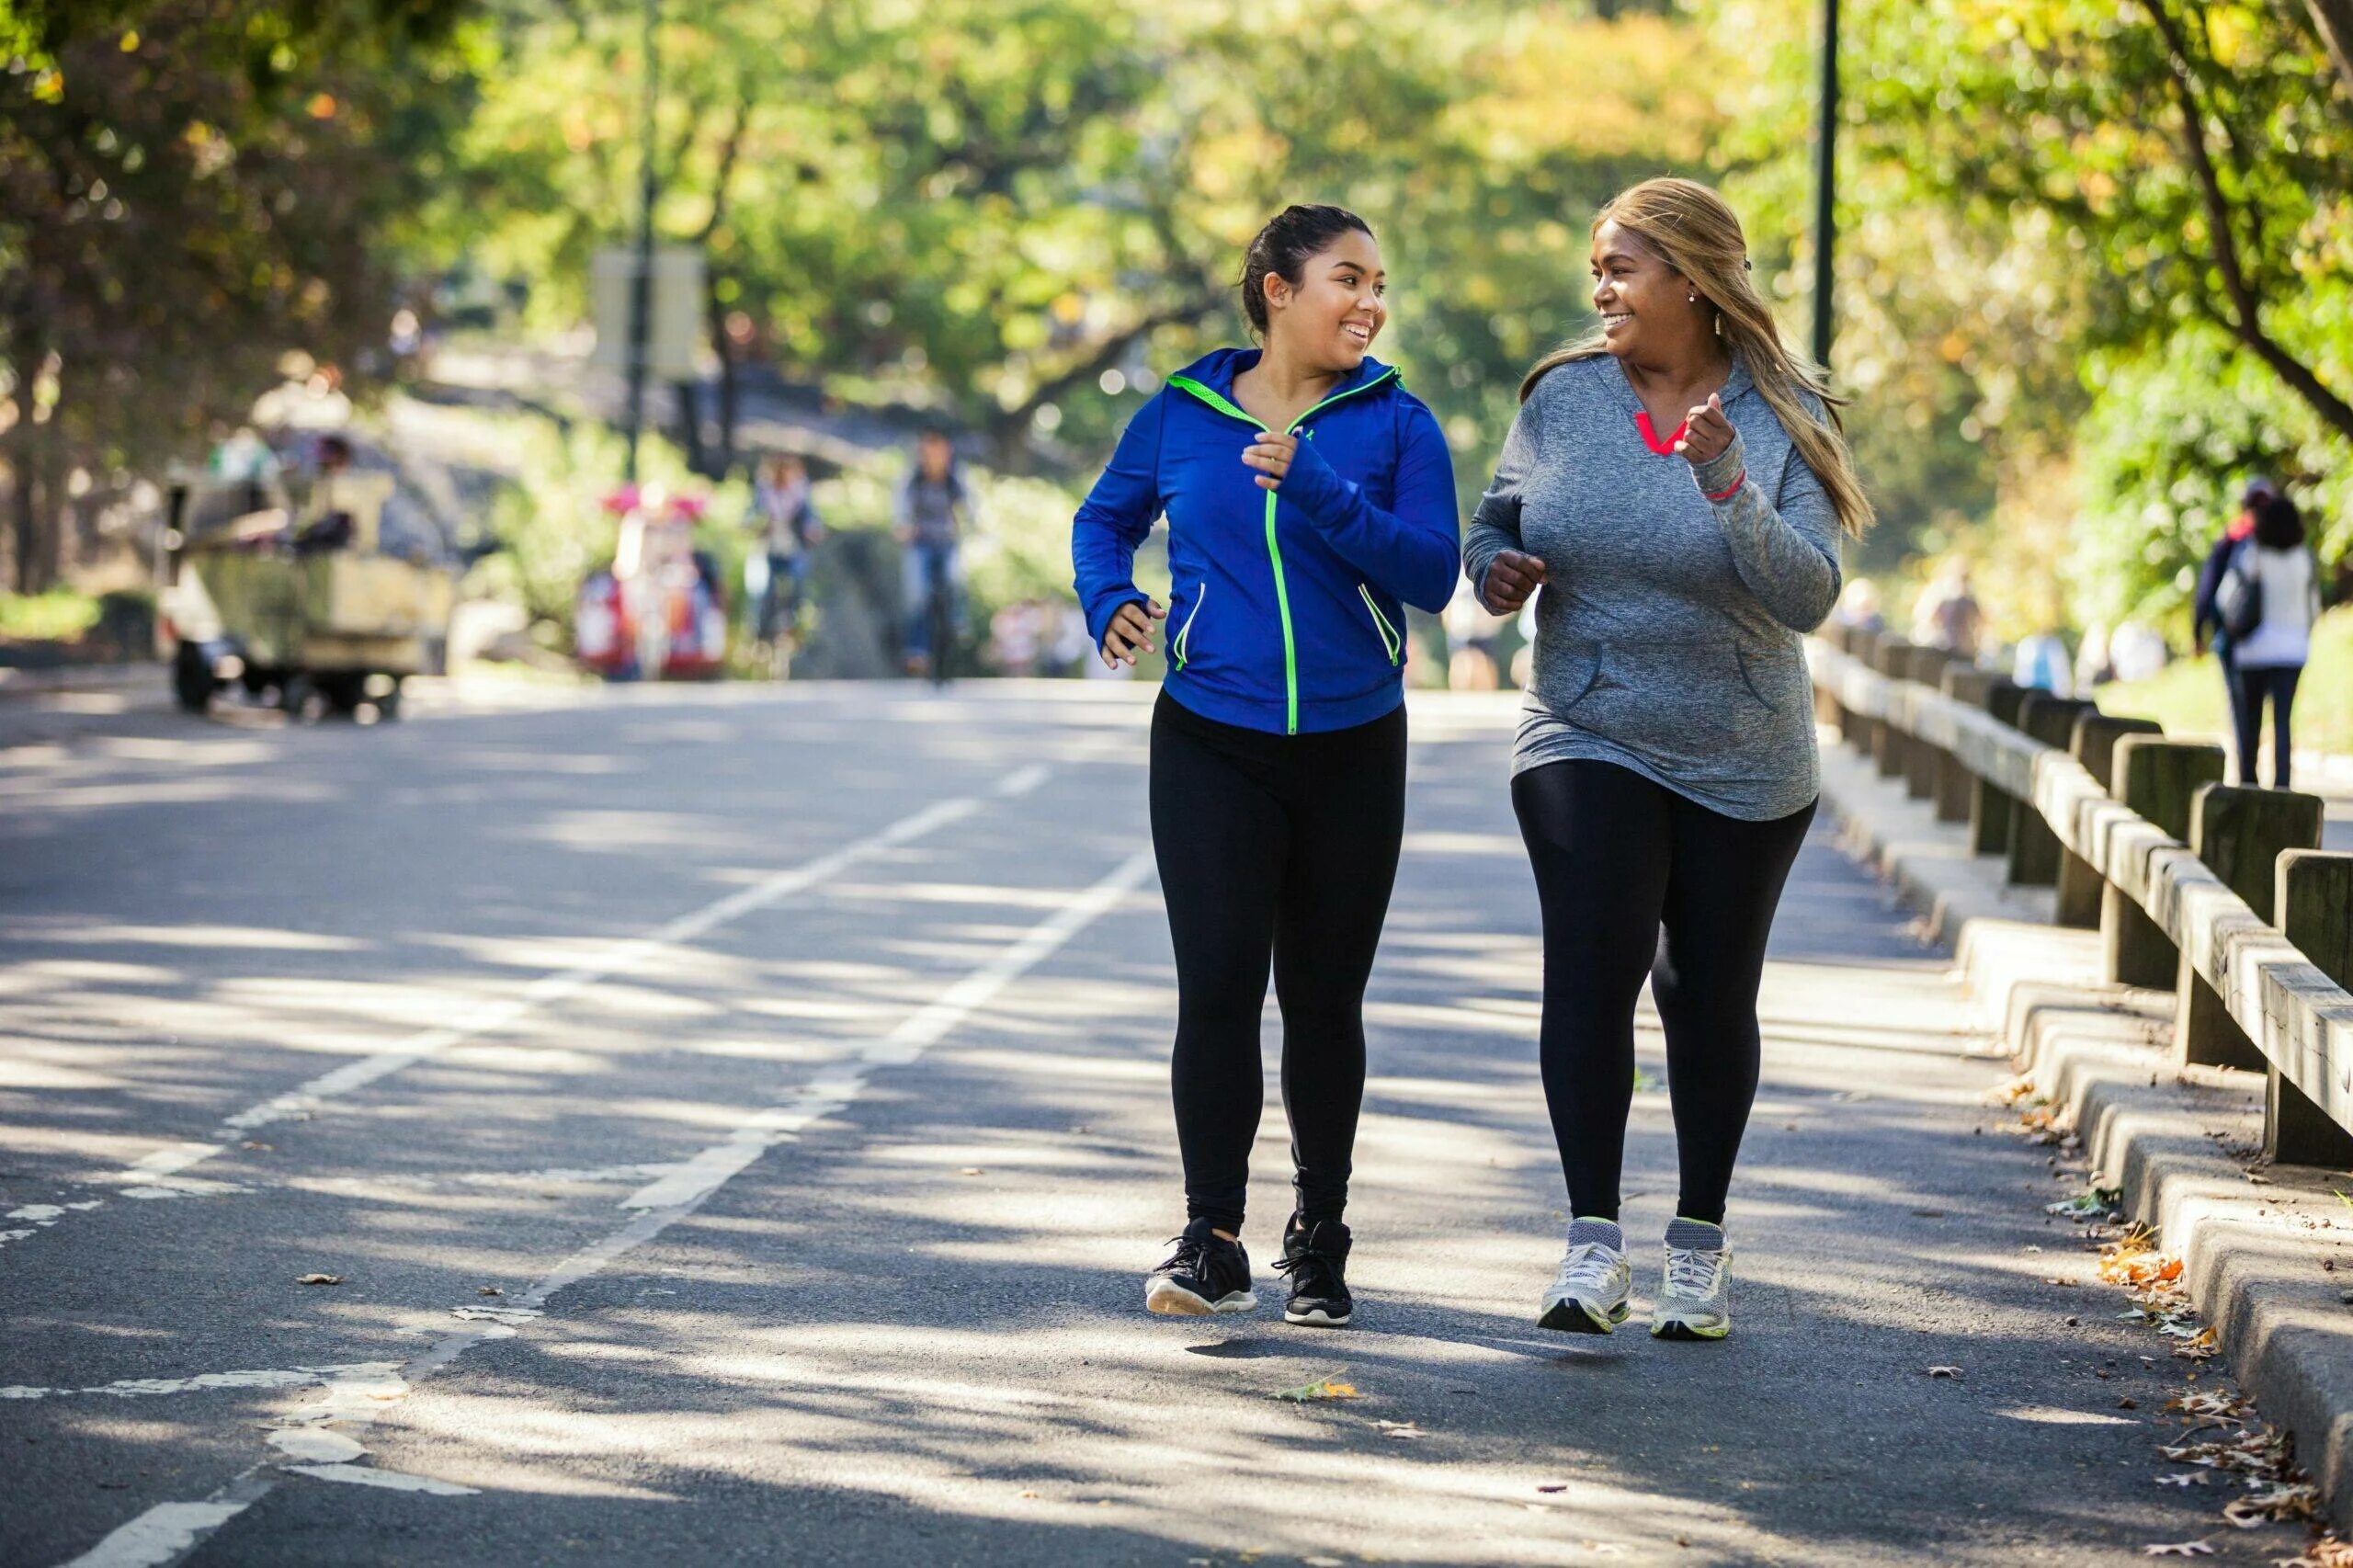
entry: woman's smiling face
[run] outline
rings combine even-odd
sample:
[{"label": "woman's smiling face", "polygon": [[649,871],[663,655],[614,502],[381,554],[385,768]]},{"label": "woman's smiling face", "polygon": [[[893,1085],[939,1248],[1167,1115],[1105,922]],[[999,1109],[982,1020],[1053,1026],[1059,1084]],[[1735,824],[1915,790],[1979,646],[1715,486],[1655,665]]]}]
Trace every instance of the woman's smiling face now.
[{"label": "woman's smiling face", "polygon": [[1343,371],[1353,370],[1364,358],[1387,321],[1386,281],[1379,247],[1370,235],[1352,228],[1304,264],[1299,284],[1270,277],[1267,284],[1271,335],[1280,334],[1286,347],[1311,365]]},{"label": "woman's smiling face", "polygon": [[1655,347],[1691,326],[1695,310],[1689,283],[1641,239],[1608,220],[1596,233],[1592,248],[1593,303],[1601,317],[1608,352],[1621,358],[1640,352],[1646,335]]}]

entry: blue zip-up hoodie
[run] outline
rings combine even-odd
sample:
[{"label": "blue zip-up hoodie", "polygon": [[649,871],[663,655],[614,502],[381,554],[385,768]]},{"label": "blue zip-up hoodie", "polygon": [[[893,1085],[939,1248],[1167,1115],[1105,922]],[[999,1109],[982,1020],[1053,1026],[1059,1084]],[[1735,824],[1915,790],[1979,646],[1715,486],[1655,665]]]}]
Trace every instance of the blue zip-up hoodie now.
[{"label": "blue zip-up hoodie", "polygon": [[1221,349],[1173,377],[1131,420],[1108,465],[1076,514],[1072,541],[1076,589],[1097,649],[1120,607],[1148,598],[1132,582],[1133,554],[1160,516],[1167,517],[1173,590],[1165,631],[1167,694],[1204,718],[1273,733],[1317,733],[1379,720],[1403,700],[1404,601],[1436,613],[1449,603],[1460,566],[1459,522],[1450,453],[1427,406],[1402,389],[1395,370],[1370,358],[1290,427],[1301,437],[1294,460],[1277,491],[1261,490],[1242,457],[1262,426],[1232,401],[1234,376],[1257,362],[1257,349]]}]

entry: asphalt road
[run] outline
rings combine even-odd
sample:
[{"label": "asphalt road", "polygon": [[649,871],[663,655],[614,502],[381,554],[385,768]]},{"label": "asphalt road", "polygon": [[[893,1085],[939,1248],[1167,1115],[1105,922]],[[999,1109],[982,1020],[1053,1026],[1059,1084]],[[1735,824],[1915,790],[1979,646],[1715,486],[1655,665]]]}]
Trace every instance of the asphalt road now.
[{"label": "asphalt road", "polygon": [[[1417,702],[1405,862],[1370,1005],[1371,1078],[1354,1207],[1358,1328],[1146,1317],[1139,1282],[1181,1220],[1165,1074],[1174,992],[1143,816],[1145,692],[1089,684],[1006,684],[934,695],[898,686],[534,692],[433,700],[378,728],[188,721],[145,697],[61,696],[0,710],[0,1563],[889,1562],[2116,1563],[2194,1539],[2241,1562],[2288,1555],[2288,1532],[2226,1527],[2222,1486],[2160,1486],[2163,1405],[2191,1376],[2094,1276],[2092,1253],[2044,1205],[2082,1187],[1987,1101],[2004,1077],[1947,971],[1822,834],[1802,858],[1772,953],[1765,1083],[1734,1199],[1736,1333],[1721,1346],[1560,1338],[1531,1326],[1558,1252],[1563,1198],[1535,1066],[1536,904],[1505,791],[1508,710],[1495,699]],[[1646,1301],[1674,1186],[1656,1037],[1645,1033],[1627,1213]],[[1271,1087],[1251,1242],[1264,1277],[1282,1210],[1285,1144]],[[1354,1398],[1278,1398],[1327,1381]]]}]

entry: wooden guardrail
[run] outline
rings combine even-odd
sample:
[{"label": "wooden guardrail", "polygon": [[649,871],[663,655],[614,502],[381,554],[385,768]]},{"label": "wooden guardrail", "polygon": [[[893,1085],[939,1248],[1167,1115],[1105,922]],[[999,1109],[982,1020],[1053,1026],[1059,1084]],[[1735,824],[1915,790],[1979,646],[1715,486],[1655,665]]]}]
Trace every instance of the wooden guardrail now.
[{"label": "wooden guardrail", "polygon": [[[2280,1161],[2353,1168],[2353,854],[2318,853],[2319,801],[2287,791],[2223,789],[2220,748],[2176,743],[2081,705],[2059,705],[1965,666],[1922,661],[1923,649],[1863,632],[1809,643],[1819,715],[1916,798],[1934,797],[1939,820],[1959,821],[1964,790],[1973,853],[2003,855],[2012,881],[2062,882],[2061,913],[2088,909],[2082,888],[2068,892],[2068,873],[2097,878],[2103,945],[2111,981],[2176,988],[2185,1057],[2267,1072],[2266,1151]],[[2064,858],[2035,849],[2034,836],[2048,834]]]}]

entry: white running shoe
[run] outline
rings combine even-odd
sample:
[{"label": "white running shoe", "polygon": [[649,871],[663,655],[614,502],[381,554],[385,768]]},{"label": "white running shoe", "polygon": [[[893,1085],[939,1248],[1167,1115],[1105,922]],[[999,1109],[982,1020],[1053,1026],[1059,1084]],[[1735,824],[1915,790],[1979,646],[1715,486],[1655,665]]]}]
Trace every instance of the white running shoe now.
[{"label": "white running shoe", "polygon": [[1721,1340],[1729,1334],[1730,1251],[1721,1226],[1679,1217],[1671,1221],[1666,1237],[1664,1284],[1652,1315],[1651,1333],[1655,1337],[1682,1340]]},{"label": "white running shoe", "polygon": [[1555,1279],[1544,1294],[1539,1325],[1553,1331],[1608,1335],[1628,1318],[1631,1272],[1622,1248],[1603,1241],[1575,1239],[1599,1222],[1580,1220],[1572,1225],[1572,1239]]}]

